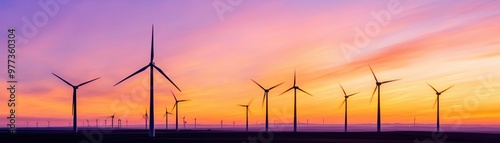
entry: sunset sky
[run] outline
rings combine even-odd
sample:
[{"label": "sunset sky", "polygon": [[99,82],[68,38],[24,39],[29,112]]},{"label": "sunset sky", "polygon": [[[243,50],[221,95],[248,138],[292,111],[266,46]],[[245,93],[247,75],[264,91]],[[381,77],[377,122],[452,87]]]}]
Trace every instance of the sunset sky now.
[{"label": "sunset sky", "polygon": [[[149,71],[141,73],[115,87],[114,84],[148,64],[151,38],[151,25],[155,26],[155,62],[183,91],[179,92],[155,70],[155,112],[157,124],[164,124],[163,115],[166,107],[171,111],[174,101],[170,89],[181,99],[192,100],[181,104],[179,118],[185,117],[190,120],[197,118],[199,124],[219,124],[221,119],[244,125],[245,109],[236,105],[249,103],[252,99],[250,122],[265,122],[265,110],[261,106],[263,91],[251,79],[267,87],[283,82],[285,83],[270,92],[269,103],[270,121],[293,123],[293,92],[278,95],[293,85],[293,73],[296,68],[298,86],[312,94],[312,97],[302,93],[297,94],[298,119],[316,123],[343,124],[344,110],[338,107],[344,99],[339,83],[350,93],[361,92],[349,99],[349,122],[353,124],[376,124],[376,96],[370,105],[371,94],[376,84],[368,66],[370,64],[380,80],[403,79],[382,86],[382,123],[412,123],[415,116],[420,124],[434,124],[436,117],[436,110],[433,106],[436,95],[426,82],[430,83],[440,90],[456,85],[441,96],[441,124],[500,124],[500,31],[500,1],[404,0],[353,1],[349,0],[244,0],[240,3],[229,3],[225,0],[139,1],[69,1],[57,4],[57,12],[47,12],[43,6],[33,1],[20,1],[8,0],[0,2],[0,43],[5,48],[8,28],[16,28],[16,36],[26,39],[18,42],[16,74],[17,78],[17,114],[19,123],[52,121],[52,125],[66,126],[72,118],[71,111],[72,88],[52,75],[52,71],[75,85],[98,77],[102,78],[78,89],[78,121],[102,119],[115,113],[123,120],[127,119],[130,124],[142,124],[141,114],[149,107]],[[2,90],[0,98],[0,125],[7,124],[8,109],[6,105],[8,99],[7,90]],[[7,80],[7,65],[2,65],[0,73],[3,81]],[[219,15],[214,4],[232,9]],[[26,24],[35,26],[36,33],[26,29]],[[5,49],[1,53],[0,59],[7,59]],[[170,116],[170,123],[174,124],[174,117]],[[50,11],[56,9],[51,4]]]}]

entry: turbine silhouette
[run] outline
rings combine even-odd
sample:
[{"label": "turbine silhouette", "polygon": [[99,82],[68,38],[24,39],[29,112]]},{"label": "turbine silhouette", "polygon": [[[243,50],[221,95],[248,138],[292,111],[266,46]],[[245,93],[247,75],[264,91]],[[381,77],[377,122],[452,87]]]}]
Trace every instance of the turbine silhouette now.
[{"label": "turbine silhouette", "polygon": [[141,115],[143,116],[141,117],[145,119],[145,129],[148,129],[147,124],[148,126],[147,121],[148,118],[147,109],[145,109],[145,114]]},{"label": "turbine silhouette", "polygon": [[115,113],[111,116],[110,117],[112,120],[112,124],[111,128],[114,128],[114,123]]},{"label": "turbine silhouette", "polygon": [[186,129],[186,125],[187,121],[185,119],[185,115],[183,118],[183,125],[184,129]]},{"label": "turbine silhouette", "polygon": [[237,105],[245,108],[246,108],[246,132],[248,132],[248,123],[249,119],[248,121],[249,106],[251,104],[252,100],[249,102],[247,102],[249,103],[245,105],[241,104]]},{"label": "turbine silhouette", "polygon": [[166,130],[168,130],[168,114],[173,114],[169,112],[168,111],[167,107],[165,107],[165,113],[163,117],[166,119]]},{"label": "turbine silhouette", "polygon": [[179,114],[178,107],[179,107],[178,103],[189,101],[190,100],[178,100],[172,90],[170,90],[175,100],[175,103],[172,109],[172,111],[174,107],[176,110],[176,131],[178,131],[178,112]]},{"label": "turbine silhouette", "polygon": [[54,73],[51,73],[55,76],[61,80],[65,82],[65,83],[73,88],[72,106],[73,124],[73,130],[76,134],[78,132],[77,125],[77,97],[76,99],[77,90],[79,87],[94,81],[100,78],[101,77],[96,78],[86,82],[80,84],[75,86],[75,85],[72,84],[60,77]]},{"label": "turbine silhouette", "polygon": [[[348,112],[347,107],[348,109],[347,102],[348,104],[347,100],[348,101],[347,99],[350,97],[355,95],[359,93],[359,92],[347,95],[347,94],[341,84],[339,83],[340,86],[344,94],[344,98],[345,98],[343,102],[340,104],[339,109],[344,103],[345,105],[345,123],[344,128],[345,126],[345,132],[347,132],[347,110]],[[324,121],[323,119],[323,123],[324,125]]]},{"label": "turbine silhouette", "polygon": [[371,67],[370,65],[369,67],[373,75],[376,82],[376,86],[373,92],[371,97],[370,102],[371,104],[374,95],[377,90],[378,92],[378,97],[377,114],[377,132],[380,132],[381,130],[381,120],[380,103],[380,90],[381,85],[392,82],[397,81],[402,79],[399,79],[391,80],[380,82],[379,82],[376,76]]},{"label": "turbine silhouette", "polygon": [[268,101],[269,91],[281,85],[282,83],[283,85],[283,82],[272,87],[267,89],[262,86],[258,83],[252,79],[252,81],[256,84],[263,90],[264,90],[264,94],[262,102],[262,105],[264,105],[264,101],[265,99],[266,109],[266,121],[265,125],[266,133],[268,132]]},{"label": "turbine silhouette", "polygon": [[147,69],[148,68],[150,68],[150,118],[150,122],[149,135],[150,137],[154,137],[155,136],[154,123],[154,91],[153,74],[153,69],[155,69],[159,72],[168,80],[180,91],[182,91],[180,89],[160,68],[156,66],[153,60],[154,60],[154,26],[152,26],[152,30],[151,49],[151,55],[149,64],[140,69],[134,73],[130,75],[124,79],[120,81],[113,86],[115,86],[126,80],[131,77]]},{"label": "turbine silhouette", "polygon": [[299,90],[311,96],[313,95],[309,93],[302,89],[296,85],[296,71],[294,71],[294,82],[293,86],[282,93],[279,95],[281,95],[293,89],[294,91],[294,132],[297,132],[297,114],[296,97],[296,91]]},{"label": "turbine silhouette", "polygon": [[440,130],[440,101],[439,103],[440,99],[441,98],[439,98],[441,94],[445,92],[454,86],[454,85],[451,86],[440,92],[437,90],[431,85],[427,83],[435,92],[437,97],[436,98],[435,103],[434,101],[434,106],[435,106],[437,102],[437,125],[436,123],[437,127],[437,131],[439,134]]},{"label": "turbine silhouette", "polygon": [[196,130],[197,126],[197,118],[194,118],[194,127]]}]

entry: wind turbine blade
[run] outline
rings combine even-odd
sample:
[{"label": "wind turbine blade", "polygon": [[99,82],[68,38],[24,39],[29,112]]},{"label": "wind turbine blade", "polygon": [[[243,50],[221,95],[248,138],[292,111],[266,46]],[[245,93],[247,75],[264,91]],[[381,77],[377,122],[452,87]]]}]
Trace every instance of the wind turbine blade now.
[{"label": "wind turbine blade", "polygon": [[396,80],[391,80],[382,82],[381,84],[383,84],[397,81],[402,80],[400,79],[394,79]]},{"label": "wind turbine blade", "polygon": [[313,96],[313,95],[307,92],[300,88],[296,88],[299,90],[311,96]]},{"label": "wind turbine blade", "polygon": [[147,69],[150,65],[146,65],[146,66],[140,69],[134,73],[130,75],[124,79],[120,81],[113,86],[115,86],[126,80],[131,77]]},{"label": "wind turbine blade", "polygon": [[178,101],[175,95],[172,90],[170,90],[176,102]]},{"label": "wind turbine blade", "polygon": [[265,91],[263,98],[261,106],[261,108],[263,108],[266,96],[267,95]]},{"label": "wind turbine blade", "polygon": [[339,83],[340,86],[345,96],[347,96],[347,95],[342,85]]},{"label": "wind turbine blade", "polygon": [[177,102],[184,102],[189,101],[191,100],[180,100]]},{"label": "wind turbine blade", "polygon": [[151,56],[150,61],[152,64],[154,57],[154,25],[152,25],[152,32],[151,47]]},{"label": "wind turbine blade", "polygon": [[73,85],[65,80],[54,73],[52,73],[53,75],[57,77],[61,80],[65,82],[67,84],[71,86],[73,86]]},{"label": "wind turbine blade", "polygon": [[439,97],[436,97],[433,107],[433,110],[435,108],[437,103],[437,98]]},{"label": "wind turbine blade", "polygon": [[296,70],[294,70],[294,87],[296,84]]},{"label": "wind turbine blade", "polygon": [[290,88],[280,94],[281,95],[282,95],[287,92],[293,89],[293,87]]},{"label": "wind turbine blade", "polygon": [[376,80],[377,83],[378,81],[378,80],[375,74],[374,73],[374,72],[371,67],[371,66],[368,67],[370,68],[372,75],[373,75],[375,80]]},{"label": "wind turbine blade", "polygon": [[252,103],[254,99],[252,98],[247,104],[247,106],[251,105],[251,103]]},{"label": "wind turbine blade", "polygon": [[441,92],[442,93],[446,92],[448,90],[454,86],[454,85],[451,86]]},{"label": "wind turbine blade", "polygon": [[341,109],[342,105],[344,105],[346,101],[345,100],[339,105],[338,109]]},{"label": "wind turbine blade", "polygon": [[156,69],[167,79],[181,92],[182,92],[180,88],[165,74],[161,69],[154,65],[152,66]]},{"label": "wind turbine blade", "polygon": [[82,86],[89,83],[94,81],[100,79],[100,77],[93,79],[89,81],[82,83],[76,86]]},{"label": "wind turbine blade", "polygon": [[360,93],[361,92],[356,92],[358,93],[354,93],[346,96],[349,96],[347,97],[353,96]]},{"label": "wind turbine blade", "polygon": [[284,82],[281,83],[276,85],[270,88],[269,90],[271,90],[283,84]]},{"label": "wind turbine blade", "polygon": [[374,90],[370,99],[370,105],[373,99],[374,95],[378,88],[378,86],[376,86]]},{"label": "wind turbine blade", "polygon": [[429,85],[437,94],[438,92],[433,86],[428,83],[426,84]]},{"label": "wind turbine blade", "polygon": [[245,107],[247,106],[240,104],[238,104],[238,105],[238,106]]},{"label": "wind turbine blade", "polygon": [[173,107],[171,111],[172,113],[174,109],[175,107],[176,109],[176,107],[178,103],[179,102],[176,102]]},{"label": "wind turbine blade", "polygon": [[261,89],[265,90],[265,88],[255,81],[256,80],[251,79],[254,83],[258,85]]}]

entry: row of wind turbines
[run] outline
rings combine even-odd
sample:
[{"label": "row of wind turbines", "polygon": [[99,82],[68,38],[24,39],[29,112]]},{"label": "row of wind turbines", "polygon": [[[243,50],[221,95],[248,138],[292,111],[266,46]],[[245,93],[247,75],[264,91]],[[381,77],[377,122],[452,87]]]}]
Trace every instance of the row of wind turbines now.
[{"label": "row of wind turbines", "polygon": [[[376,82],[375,83],[376,85],[374,90],[370,99],[370,103],[371,103],[376,92],[378,91],[377,98],[377,132],[381,132],[381,113],[380,106],[381,86],[384,84],[394,82],[402,79],[398,79],[383,81],[379,81],[370,65],[369,67],[371,72]],[[294,82],[293,86],[288,89],[280,94],[281,95],[293,89],[294,91],[294,132],[297,132],[297,111],[296,100],[297,90],[298,90],[308,95],[313,96],[311,94],[297,86],[296,77],[296,72],[294,72]],[[264,91],[263,101],[261,102],[263,106],[265,101],[266,108],[265,131],[268,132],[268,98],[270,90],[271,90],[283,84],[281,83],[269,88],[265,88],[253,79],[252,81],[256,84]],[[348,123],[347,116],[348,108],[347,104],[348,102],[348,98],[355,95],[361,92],[357,92],[352,94],[347,94],[343,86],[339,83],[340,88],[341,88],[344,95],[344,101],[340,104],[339,109],[345,104],[344,111],[344,132],[347,132],[347,127]],[[439,91],[431,85],[427,83],[435,92],[437,96],[434,105],[435,107],[437,103],[437,122],[436,124],[438,133],[440,130],[440,118],[439,110],[440,112],[439,102],[439,98],[441,94],[447,91],[455,85],[453,85],[445,89],[446,90]],[[247,104],[240,104],[239,106],[246,108],[246,131],[248,131],[248,114],[250,102]]]},{"label": "row of wind turbines", "polygon": [[[155,137],[154,108],[154,90],[153,73],[154,69],[160,73],[180,92],[182,92],[180,88],[163,72],[163,70],[156,66],[154,60],[154,26],[152,26],[151,49],[150,60],[148,64],[125,78],[114,85],[116,86],[128,79],[144,71],[149,68],[150,80],[150,113],[148,117],[147,110],[143,117],[145,120],[147,129],[147,120],[149,117],[149,137]],[[78,133],[77,124],[77,104],[76,106],[77,97],[76,99],[77,89],[80,87],[101,78],[99,77],[77,85],[73,85],[59,76],[53,73],[53,75],[60,79],[73,88],[72,108],[73,122],[73,131]],[[374,77],[376,82],[376,86],[371,98],[370,103],[376,91],[378,91],[377,101],[377,132],[380,132],[381,123],[380,102],[380,97],[381,85],[388,83],[395,82],[401,79],[389,80],[380,82],[377,78],[371,67],[369,67]],[[289,88],[285,91],[280,94],[280,96],[292,90],[294,91],[294,132],[297,132],[297,107],[296,102],[297,90],[311,96],[313,95],[297,86],[296,77],[296,72],[294,72],[294,82],[293,86]],[[278,84],[269,88],[265,88],[260,84],[252,79],[252,81],[256,84],[264,91],[264,94],[262,103],[263,105],[265,101],[266,109],[265,129],[267,133],[269,126],[268,113],[268,100],[269,92],[273,89],[283,84],[283,83]],[[341,105],[345,105],[345,132],[347,132],[347,99],[359,93],[350,94],[348,95],[345,91],[341,84],[340,86],[344,94],[344,100]],[[174,107],[176,111],[176,129],[178,132],[178,123],[179,103],[188,101],[190,100],[178,100],[172,90],[171,92],[175,100]],[[440,92],[430,85],[436,93],[437,97],[436,102],[438,106],[437,111],[437,129],[439,133],[439,96],[444,92],[450,89],[452,86]],[[249,104],[239,106],[246,108],[246,129],[248,132],[248,109],[251,103],[247,103]],[[168,123],[168,114],[172,114],[166,110],[164,117],[166,117],[166,122]],[[114,118],[114,114],[112,117],[112,123]],[[168,124],[166,126],[168,130]]]}]

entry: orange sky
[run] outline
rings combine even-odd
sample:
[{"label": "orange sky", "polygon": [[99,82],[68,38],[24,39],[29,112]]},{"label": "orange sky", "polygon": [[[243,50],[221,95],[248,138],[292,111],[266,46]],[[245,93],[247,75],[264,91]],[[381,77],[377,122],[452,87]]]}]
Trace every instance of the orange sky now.
[{"label": "orange sky", "polygon": [[[218,124],[221,119],[243,124],[245,118],[244,109],[236,105],[248,103],[252,98],[250,121],[264,123],[265,111],[261,106],[263,91],[249,79],[253,79],[267,87],[286,82],[270,92],[269,102],[270,120],[293,122],[293,93],[279,94],[293,85],[293,69],[297,70],[298,85],[315,96],[311,97],[301,93],[297,94],[298,119],[316,123],[343,124],[343,109],[338,108],[344,98],[338,84],[342,84],[349,93],[362,92],[349,99],[349,122],[355,124],[376,123],[376,102],[369,103],[375,82],[367,65],[371,65],[380,80],[404,79],[382,86],[382,123],[413,123],[413,118],[417,116],[419,123],[431,124],[435,122],[434,91],[425,84],[430,83],[440,90],[455,85],[452,89],[441,96],[441,110],[442,124],[454,124],[459,120],[464,124],[498,124],[498,107],[500,88],[500,61],[500,42],[499,38],[500,10],[496,1],[400,1],[401,13],[391,14],[391,19],[387,26],[381,26],[378,34],[369,38],[370,42],[354,51],[345,51],[341,43],[353,44],[357,28],[365,30],[365,26],[376,21],[371,12],[387,11],[387,5],[390,1],[364,2],[324,1],[320,2],[298,1],[246,1],[224,14],[224,20],[220,19],[210,1],[193,3],[185,2],[162,2],[116,4],[111,2],[95,2],[73,1],[60,7],[60,12],[50,20],[46,26],[39,28],[38,34],[19,46],[17,114],[20,123],[53,120],[53,125],[66,125],[71,119],[71,88],[50,74],[56,73],[75,85],[97,77],[102,78],[80,88],[78,92],[78,120],[101,118],[116,113],[119,118],[129,120],[129,124],[142,124],[141,115],[149,104],[149,72],[144,72],[115,87],[114,84],[147,64],[149,59],[150,32],[151,24],[155,24],[155,62],[184,92],[175,91],[179,98],[192,100],[181,104],[179,117],[198,118],[199,124]],[[36,3],[18,2],[7,2],[0,7],[14,13],[1,12],[0,16],[14,20],[0,26],[22,29],[21,18],[42,10]],[[166,105],[170,111],[174,102],[169,90],[175,88],[156,72],[155,77],[155,118],[157,123],[163,123],[162,116]],[[7,106],[2,106],[1,116],[7,117]],[[2,94],[0,101],[8,101],[7,95]],[[4,66],[1,74],[6,75]],[[0,120],[4,125],[8,120]]]}]

